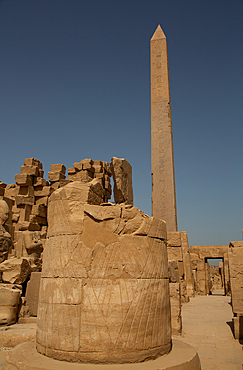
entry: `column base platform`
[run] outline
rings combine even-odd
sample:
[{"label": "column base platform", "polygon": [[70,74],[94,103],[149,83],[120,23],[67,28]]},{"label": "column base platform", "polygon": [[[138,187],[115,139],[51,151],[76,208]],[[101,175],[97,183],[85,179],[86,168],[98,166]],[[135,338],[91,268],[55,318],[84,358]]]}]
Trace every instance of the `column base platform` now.
[{"label": "column base platform", "polygon": [[167,355],[162,356],[156,359],[156,360],[133,364],[109,364],[105,365],[76,363],[71,363],[64,361],[55,360],[38,353],[36,349],[36,345],[35,341],[24,342],[18,345],[10,351],[3,365],[3,370],[80,370],[155,370],[199,370],[201,369],[199,357],[195,349],[191,346],[178,340],[173,340],[172,348],[171,352]]}]

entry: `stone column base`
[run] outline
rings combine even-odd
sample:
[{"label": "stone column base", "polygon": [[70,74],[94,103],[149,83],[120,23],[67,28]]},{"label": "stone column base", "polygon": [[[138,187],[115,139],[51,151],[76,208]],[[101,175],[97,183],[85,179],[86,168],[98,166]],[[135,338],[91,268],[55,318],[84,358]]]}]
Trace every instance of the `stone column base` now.
[{"label": "stone column base", "polygon": [[109,365],[85,364],[71,363],[52,359],[38,353],[36,349],[36,345],[35,341],[25,342],[15,347],[8,355],[3,366],[3,370],[22,370],[26,369],[31,370],[108,370],[110,367],[110,370],[199,370],[201,369],[199,357],[195,349],[191,346],[178,340],[173,340],[172,350],[169,354],[156,359],[156,360],[133,364],[113,364]]}]

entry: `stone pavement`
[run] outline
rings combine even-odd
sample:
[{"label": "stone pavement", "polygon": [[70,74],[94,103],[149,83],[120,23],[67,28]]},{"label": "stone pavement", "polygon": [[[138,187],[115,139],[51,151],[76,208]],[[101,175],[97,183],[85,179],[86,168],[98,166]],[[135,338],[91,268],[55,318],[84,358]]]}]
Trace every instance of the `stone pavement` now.
[{"label": "stone pavement", "polygon": [[196,296],[195,298],[191,298],[189,303],[183,305],[182,310],[182,316],[183,322],[182,324],[183,332],[181,337],[175,337],[191,345],[197,350],[201,362],[202,370],[243,370],[243,353],[242,346],[238,341],[234,339],[231,329],[232,325],[232,311],[230,303],[230,297],[219,295],[220,291],[218,294],[207,296]]},{"label": "stone pavement", "polygon": [[[176,338],[185,342],[193,346],[198,352],[201,362],[202,370],[242,370],[243,356],[242,345],[234,339],[231,329],[232,319],[232,312],[230,302],[230,296],[214,295],[212,296],[197,296],[188,303],[183,305],[182,309],[183,327],[183,332],[182,336]],[[1,369],[9,348],[5,347],[0,349],[0,369]],[[34,326],[28,329],[26,323],[26,334],[33,335]],[[13,337],[16,338],[14,333],[16,332],[15,325],[8,327],[10,333],[13,329]],[[3,338],[0,330],[0,347],[3,342]]]}]

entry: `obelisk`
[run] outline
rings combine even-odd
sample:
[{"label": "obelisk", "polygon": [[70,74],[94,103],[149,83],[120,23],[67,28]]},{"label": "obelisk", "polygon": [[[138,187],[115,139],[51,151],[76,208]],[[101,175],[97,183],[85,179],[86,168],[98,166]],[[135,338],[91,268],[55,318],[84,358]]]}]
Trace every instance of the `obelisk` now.
[{"label": "obelisk", "polygon": [[159,24],[150,42],[151,52],[151,162],[152,184],[152,216],[165,220],[167,224],[167,231],[177,231],[177,218],[176,199],[175,182],[174,159],[173,147],[172,124],[171,113],[170,90],[169,78],[168,55],[166,38]]}]

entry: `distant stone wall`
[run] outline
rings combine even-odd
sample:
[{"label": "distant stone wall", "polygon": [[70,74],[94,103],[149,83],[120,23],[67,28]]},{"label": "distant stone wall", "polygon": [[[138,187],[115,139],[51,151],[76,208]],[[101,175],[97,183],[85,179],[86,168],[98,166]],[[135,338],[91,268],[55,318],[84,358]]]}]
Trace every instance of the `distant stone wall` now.
[{"label": "distant stone wall", "polygon": [[218,259],[222,258],[223,262],[222,270],[223,272],[223,280],[222,285],[224,289],[224,293],[227,295],[230,294],[230,285],[229,270],[228,249],[228,245],[213,245],[211,246],[191,246],[190,251],[192,267],[194,276],[196,293],[200,295],[206,295],[212,293],[213,285],[213,280],[210,273],[210,267],[207,259]]}]

